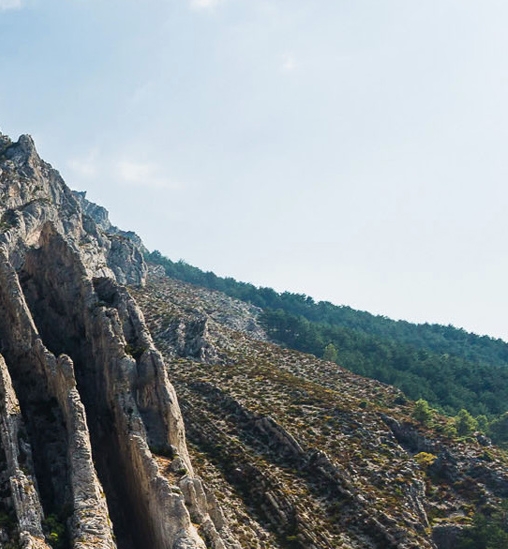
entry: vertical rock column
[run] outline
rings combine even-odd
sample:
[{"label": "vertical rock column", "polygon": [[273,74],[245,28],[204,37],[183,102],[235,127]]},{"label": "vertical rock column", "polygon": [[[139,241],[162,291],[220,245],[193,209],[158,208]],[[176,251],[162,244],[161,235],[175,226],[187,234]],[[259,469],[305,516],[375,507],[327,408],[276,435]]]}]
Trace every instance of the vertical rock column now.
[{"label": "vertical rock column", "polygon": [[[46,375],[49,393],[56,399],[68,426],[72,420],[65,404],[71,402],[75,375],[77,382],[75,398],[83,402],[91,432],[92,449],[99,476],[105,489],[120,547],[163,549],[205,549],[205,544],[192,523],[183,493],[161,473],[152,453],[160,449],[166,454],[174,452],[189,475],[194,476],[186,448],[183,422],[174,390],[169,383],[162,358],[154,347],[139,310],[127,291],[110,278],[90,279],[77,249],[49,223],[41,232],[37,248],[28,249],[20,274],[25,297],[42,339],[54,355],[60,355],[59,363],[51,364]],[[68,465],[73,475],[74,455],[71,451]],[[68,429],[68,447],[72,447],[73,429]],[[80,412],[75,410],[75,422]]]},{"label": "vertical rock column", "polygon": [[[127,292],[110,279],[94,280],[100,305],[92,308],[86,316],[86,328],[87,338],[91,343],[96,374],[89,372],[88,378],[99,377],[104,392],[103,397],[115,428],[111,434],[116,440],[110,456],[117,461],[116,466],[122,471],[124,488],[128,501],[139,522],[139,532],[145,537],[146,545],[156,549],[205,549],[205,545],[191,521],[184,496],[178,487],[162,475],[151,451],[175,452],[191,476],[192,470],[185,443],[184,427],[175,393],[167,378],[162,358],[154,346],[143,322],[139,310]],[[96,409],[102,408],[105,403],[96,403]],[[136,543],[141,547],[139,538]]]},{"label": "vertical rock column", "polygon": [[91,547],[110,548],[116,547],[111,536],[112,523],[109,518],[104,492],[98,478],[93,464],[92,451],[87,426],[85,410],[76,386],[73,362],[67,355],[60,355],[56,362],[50,361],[55,370],[50,379],[50,384],[62,410],[68,434],[68,456],[73,493],[73,499],[74,511],[71,519],[74,549],[87,549]]},{"label": "vertical rock column", "polygon": [[[10,264],[4,250],[0,248],[0,338],[8,369],[8,373],[17,396],[21,410],[28,423],[26,432],[36,455],[34,465],[39,484],[45,487],[41,505],[53,512],[62,512],[63,508],[68,507],[71,544],[78,549],[89,549],[93,547],[112,549],[116,547],[103,491],[94,469],[88,430],[83,406],[76,385],[72,363],[68,357],[63,356],[58,359],[45,347],[34,323],[16,273]],[[20,517],[20,531],[24,529]],[[10,447],[2,440],[4,448]]]},{"label": "vertical rock column", "polygon": [[33,465],[30,445],[26,439],[26,433],[21,415],[21,411],[4,358],[0,354],[0,440],[5,454],[6,468],[10,486],[10,501],[14,509],[18,525],[19,539],[24,548],[43,549],[51,549],[45,542],[42,527],[43,512],[35,484],[33,470]]}]

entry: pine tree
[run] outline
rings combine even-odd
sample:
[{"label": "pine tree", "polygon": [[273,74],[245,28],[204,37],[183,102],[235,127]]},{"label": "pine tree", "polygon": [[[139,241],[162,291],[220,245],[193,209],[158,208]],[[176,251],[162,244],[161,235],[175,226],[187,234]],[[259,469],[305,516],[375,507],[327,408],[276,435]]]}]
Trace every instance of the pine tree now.
[{"label": "pine tree", "polygon": [[325,348],[323,354],[323,360],[334,362],[337,362],[338,357],[338,353],[336,347],[331,343],[329,343]]},{"label": "pine tree", "polygon": [[467,436],[473,433],[477,428],[477,422],[466,409],[461,409],[455,418],[455,424],[458,436]]},{"label": "pine tree", "polygon": [[434,410],[430,407],[428,402],[424,399],[420,399],[416,401],[414,411],[413,409],[412,417],[416,420],[424,425],[429,425],[431,422],[434,415]]}]

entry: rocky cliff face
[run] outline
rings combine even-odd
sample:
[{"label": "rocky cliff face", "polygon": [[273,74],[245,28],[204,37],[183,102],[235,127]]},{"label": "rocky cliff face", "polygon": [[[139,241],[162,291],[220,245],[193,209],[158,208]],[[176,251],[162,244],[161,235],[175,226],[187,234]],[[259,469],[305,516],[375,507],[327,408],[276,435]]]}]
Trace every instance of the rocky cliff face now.
[{"label": "rocky cliff face", "polygon": [[270,344],[257,320],[258,310],[244,303],[167,278],[160,268],[146,267],[137,237],[111,226],[105,210],[68,189],[57,172],[39,158],[30,137],[24,136],[16,143],[0,135],[0,548],[108,549],[455,549],[460,533],[478,507],[495,509],[502,498],[508,498],[508,459],[505,453],[480,442],[448,439],[443,418],[431,429],[411,421],[412,404],[393,388],[354,375],[333,364]]},{"label": "rocky cliff face", "polygon": [[186,446],[183,423],[174,389],[169,382],[163,359],[153,344],[139,308],[121,284],[143,285],[147,270],[138,247],[126,236],[95,220],[82,200],[68,189],[57,172],[39,158],[30,137],[22,136],[16,144],[4,136],[0,137],[0,541],[4,547],[146,548],[175,549],[239,547],[227,530],[218,507],[208,498],[199,479],[195,477]]}]

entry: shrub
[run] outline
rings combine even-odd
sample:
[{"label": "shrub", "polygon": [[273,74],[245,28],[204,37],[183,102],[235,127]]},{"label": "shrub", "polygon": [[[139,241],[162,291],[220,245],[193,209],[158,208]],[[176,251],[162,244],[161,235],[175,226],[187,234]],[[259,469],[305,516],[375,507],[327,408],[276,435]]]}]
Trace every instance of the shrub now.
[{"label": "shrub", "polygon": [[477,426],[477,422],[466,409],[461,409],[455,418],[455,426],[457,430],[457,434],[460,436],[467,436],[471,434],[476,430]]},{"label": "shrub", "polygon": [[433,464],[437,458],[438,457],[433,454],[425,452],[420,452],[414,456],[415,461],[423,468],[426,468]]},{"label": "shrub", "polygon": [[427,401],[423,399],[420,399],[416,401],[412,416],[415,420],[424,425],[430,425],[434,415],[434,411],[429,405]]}]

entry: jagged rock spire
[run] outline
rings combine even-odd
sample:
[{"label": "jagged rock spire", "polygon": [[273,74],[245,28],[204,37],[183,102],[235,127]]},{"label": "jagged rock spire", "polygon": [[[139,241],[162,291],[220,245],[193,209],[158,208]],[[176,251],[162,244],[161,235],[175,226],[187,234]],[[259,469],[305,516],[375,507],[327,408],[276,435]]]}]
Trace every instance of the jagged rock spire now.
[{"label": "jagged rock spire", "polygon": [[[1,449],[7,459],[0,459],[0,480],[5,496],[0,496],[0,509],[17,519],[7,528],[0,526],[0,544],[6,539],[30,547],[47,548],[52,535],[64,537],[73,548],[130,549],[205,549],[205,543],[191,520],[190,510],[208,524],[207,531],[213,532],[202,484],[195,477],[187,451],[181,413],[163,361],[153,343],[137,305],[120,283],[143,284],[147,269],[137,244],[115,231],[107,223],[97,224],[89,210],[89,203],[69,190],[56,170],[39,158],[31,136],[21,136],[17,142],[0,136],[0,421]],[[159,452],[185,472],[185,478],[165,476],[156,457]],[[221,538],[215,533],[214,547],[223,549]],[[51,533],[45,525],[49,519],[56,524]]]}]

